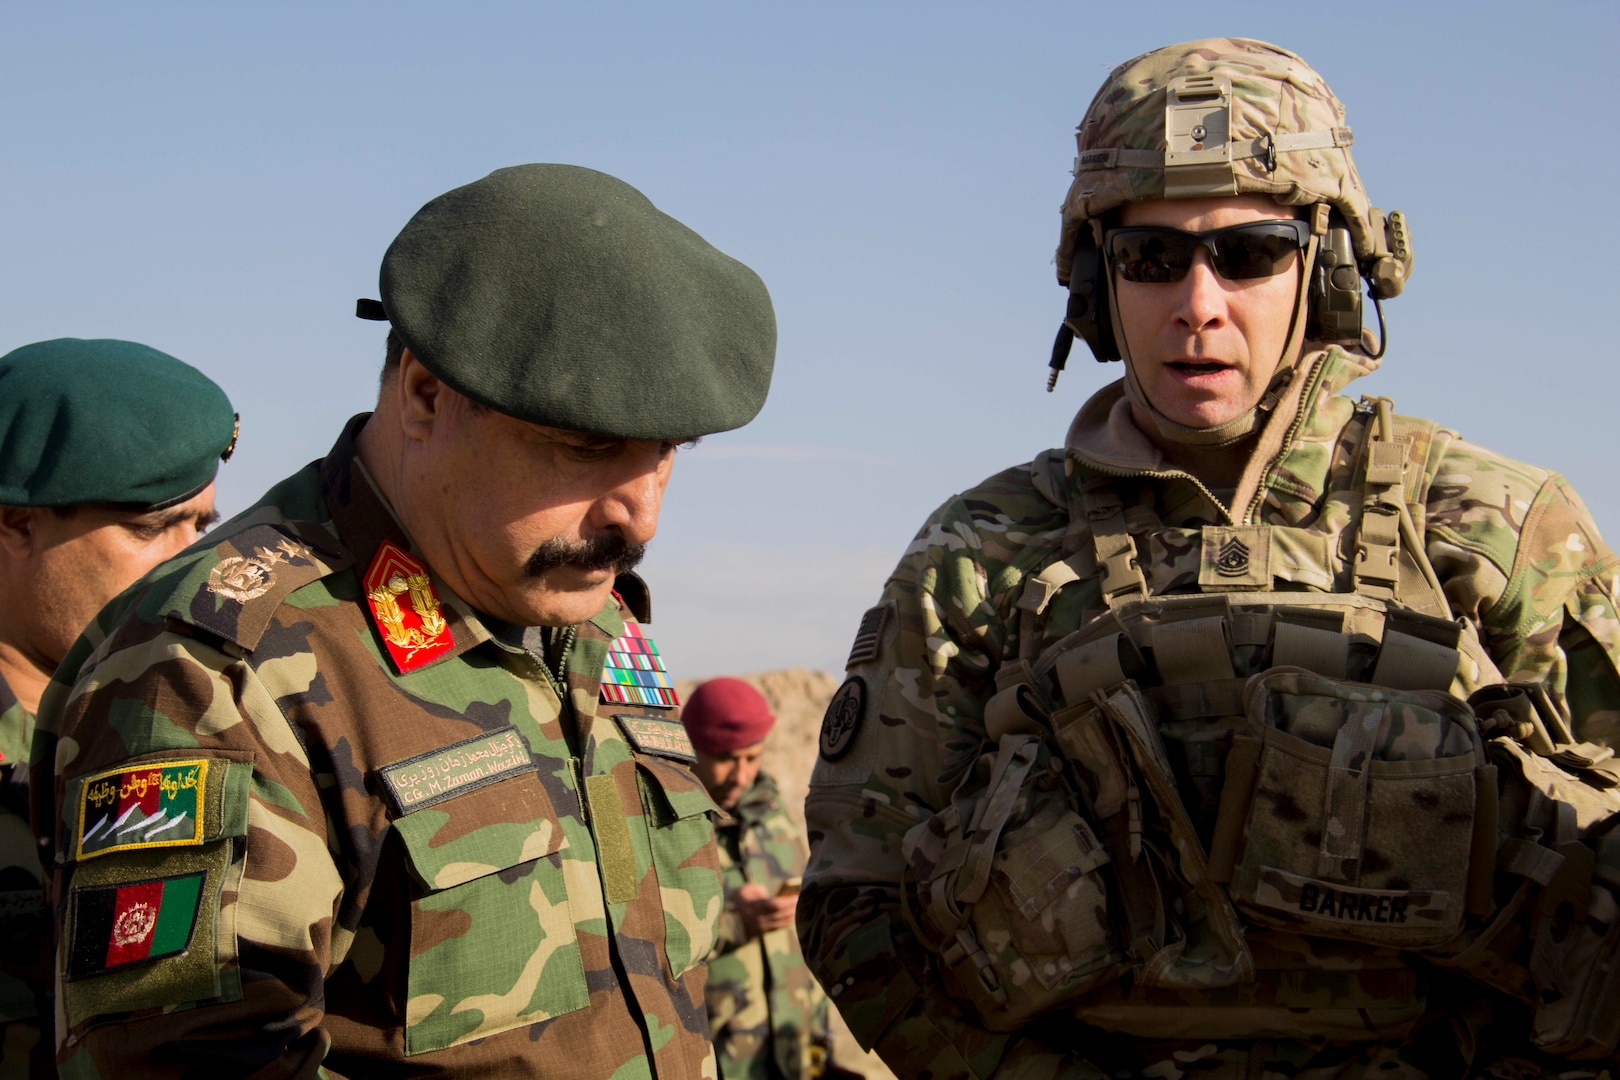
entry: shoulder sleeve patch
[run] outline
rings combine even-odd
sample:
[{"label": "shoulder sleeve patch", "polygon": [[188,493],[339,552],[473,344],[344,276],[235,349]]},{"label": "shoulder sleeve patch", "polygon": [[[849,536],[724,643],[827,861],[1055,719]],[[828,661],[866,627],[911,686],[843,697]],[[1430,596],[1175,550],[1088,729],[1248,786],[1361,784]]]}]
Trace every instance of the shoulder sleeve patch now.
[{"label": "shoulder sleeve patch", "polygon": [[868,609],[863,615],[857,633],[846,661],[846,668],[875,659],[879,651],[882,633],[888,614],[893,606],[892,602],[885,602]]},{"label": "shoulder sleeve patch", "polygon": [[295,590],[352,565],[352,556],[318,550],[288,524],[259,524],[225,539],[211,550],[182,563],[172,578],[160,614],[203,630],[250,650],[254,648],[283,599]]},{"label": "shoulder sleeve patch", "polygon": [[613,718],[634,750],[641,753],[670,758],[691,764],[698,760],[684,725],[677,721],[660,718],[614,713]]},{"label": "shoulder sleeve patch", "polygon": [[181,954],[189,947],[200,909],[206,872],[197,872],[119,884],[92,886],[74,890],[70,893],[72,937],[67,950],[65,979],[69,981]]},{"label": "shoulder sleeve patch", "polygon": [[69,816],[70,843],[67,849],[70,860],[81,861],[109,854],[159,848],[192,847],[245,832],[247,791],[252,766],[215,757],[147,761],[70,780],[64,813]]},{"label": "shoulder sleeve patch", "polygon": [[865,681],[859,676],[851,674],[833,696],[823,719],[819,740],[819,749],[822,758],[830,762],[836,762],[847,754],[853,745],[864,718],[867,690]]}]

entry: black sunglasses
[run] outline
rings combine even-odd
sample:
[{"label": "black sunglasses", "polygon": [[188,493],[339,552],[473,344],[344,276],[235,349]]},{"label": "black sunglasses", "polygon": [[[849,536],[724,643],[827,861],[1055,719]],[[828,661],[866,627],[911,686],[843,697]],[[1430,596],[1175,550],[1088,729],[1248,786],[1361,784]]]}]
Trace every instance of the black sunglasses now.
[{"label": "black sunglasses", "polygon": [[1274,276],[1289,268],[1294,252],[1306,249],[1311,234],[1306,222],[1295,219],[1276,219],[1242,224],[1198,233],[1160,226],[1125,227],[1107,232],[1105,241],[1110,260],[1124,280],[1141,283],[1171,283],[1181,281],[1190,269],[1198,246],[1208,250],[1216,273],[1227,280],[1246,280]]}]

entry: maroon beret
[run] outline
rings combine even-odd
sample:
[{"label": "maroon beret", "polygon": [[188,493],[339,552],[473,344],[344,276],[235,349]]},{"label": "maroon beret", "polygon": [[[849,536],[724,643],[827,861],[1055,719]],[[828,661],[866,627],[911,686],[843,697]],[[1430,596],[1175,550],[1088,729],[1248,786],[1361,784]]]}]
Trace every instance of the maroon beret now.
[{"label": "maroon beret", "polygon": [[695,747],[709,754],[727,754],[762,741],[774,725],[775,720],[763,695],[752,686],[740,679],[725,677],[707,681],[694,689],[682,711],[682,720]]}]

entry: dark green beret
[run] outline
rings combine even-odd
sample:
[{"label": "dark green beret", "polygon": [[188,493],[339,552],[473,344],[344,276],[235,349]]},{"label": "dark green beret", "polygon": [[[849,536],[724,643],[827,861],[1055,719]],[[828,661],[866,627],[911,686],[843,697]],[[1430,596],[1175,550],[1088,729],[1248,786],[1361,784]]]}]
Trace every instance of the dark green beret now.
[{"label": "dark green beret", "polygon": [[26,345],[0,357],[0,505],[33,506],[115,504],[152,509],[182,501],[205,487],[234,446],[236,418],[225,392],[197,370],[165,353],[129,341],[62,338]]},{"label": "dark green beret", "polygon": [[539,424],[620,438],[682,438],[740,427],[754,417],[765,402],[774,360],[775,322],[769,294],[758,276],[652,205],[643,194],[613,176],[559,163],[509,167],[436,198],[418,212],[389,247],[381,268],[382,309],[406,346],[429,370],[456,390],[502,413]]}]

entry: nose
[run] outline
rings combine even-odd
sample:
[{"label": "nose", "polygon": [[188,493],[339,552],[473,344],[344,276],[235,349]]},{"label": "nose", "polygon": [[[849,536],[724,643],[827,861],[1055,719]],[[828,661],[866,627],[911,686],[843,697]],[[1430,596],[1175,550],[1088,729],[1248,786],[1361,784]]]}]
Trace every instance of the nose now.
[{"label": "nose", "polygon": [[1177,285],[1179,291],[1174,316],[1176,324],[1193,333],[1217,328],[1224,323],[1226,312],[1226,292],[1221,279],[1214,269],[1210,252],[1200,245],[1195,251],[1189,272]]},{"label": "nose", "polygon": [[616,530],[631,544],[646,544],[655,534],[663,494],[668,483],[673,461],[673,452],[659,448],[649,454],[636,454],[626,465],[626,473],[592,505],[591,524],[599,530]]}]

